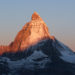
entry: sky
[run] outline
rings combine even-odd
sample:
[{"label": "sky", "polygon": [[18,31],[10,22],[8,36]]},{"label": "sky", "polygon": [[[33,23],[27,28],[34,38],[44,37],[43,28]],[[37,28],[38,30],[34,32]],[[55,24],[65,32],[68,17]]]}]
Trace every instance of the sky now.
[{"label": "sky", "polygon": [[75,0],[0,0],[0,45],[6,45],[10,44],[11,41],[13,41],[16,35],[19,31],[24,26],[26,22],[30,21],[31,17],[31,15],[34,14],[32,13],[36,11],[43,19],[47,25],[49,29],[50,34],[55,36],[57,39],[65,44],[70,48],[73,50],[75,50]]}]

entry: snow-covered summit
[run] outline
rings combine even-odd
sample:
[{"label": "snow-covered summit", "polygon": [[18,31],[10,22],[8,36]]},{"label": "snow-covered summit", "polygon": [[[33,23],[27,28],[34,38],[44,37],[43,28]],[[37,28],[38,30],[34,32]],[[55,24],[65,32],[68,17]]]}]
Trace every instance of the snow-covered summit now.
[{"label": "snow-covered summit", "polygon": [[35,11],[32,15],[30,22],[26,23],[22,29],[18,34],[15,39],[12,45],[12,49],[16,50],[15,51],[19,50],[23,50],[30,46],[35,44],[41,40],[47,38],[52,38],[52,36],[50,36],[48,29],[48,28],[42,18],[41,18]]},{"label": "snow-covered summit", "polygon": [[28,23],[27,22],[21,30],[17,35],[14,41],[8,46],[1,46],[0,49],[0,54],[3,54],[0,57],[0,75],[23,75],[21,74],[26,75],[75,75],[75,53],[71,50],[65,45],[60,42],[55,38],[50,35],[48,31],[48,29],[46,25],[40,16],[35,12],[32,15],[31,19]]}]

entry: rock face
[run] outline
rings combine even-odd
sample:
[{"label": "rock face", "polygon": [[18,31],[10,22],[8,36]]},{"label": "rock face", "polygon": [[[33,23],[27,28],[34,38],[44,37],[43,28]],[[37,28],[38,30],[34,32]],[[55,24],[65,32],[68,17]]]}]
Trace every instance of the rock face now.
[{"label": "rock face", "polygon": [[[51,39],[55,39],[51,36],[50,35],[48,31],[48,29],[46,25],[40,16],[35,12],[32,14],[31,21],[27,23],[26,23],[22,29],[18,34],[13,42],[9,45],[9,49],[7,50],[14,52],[18,51],[19,50],[23,50],[27,48],[32,45],[36,44],[38,42],[43,39],[50,38]],[[4,49],[5,49],[5,48],[4,47]]]},{"label": "rock face", "polygon": [[47,26],[46,25],[40,16],[39,16],[35,11],[32,15],[31,21],[26,24],[25,25],[22,29],[18,34],[15,39],[14,43],[13,44],[14,50],[20,50],[18,49],[22,50],[28,47],[29,46],[34,44],[38,42],[39,40],[50,37]]},{"label": "rock face", "polygon": [[9,46],[0,46],[0,55],[1,55],[6,52],[9,52],[10,50]]},{"label": "rock face", "polygon": [[[32,16],[31,21],[26,24],[18,34],[13,42],[8,46],[0,46],[0,54],[2,54],[1,56],[0,57],[0,75],[75,75],[75,53],[65,45],[59,41],[55,38],[50,35],[49,34],[48,29],[46,25],[40,16],[35,12]],[[5,53],[3,54],[1,53]]]}]

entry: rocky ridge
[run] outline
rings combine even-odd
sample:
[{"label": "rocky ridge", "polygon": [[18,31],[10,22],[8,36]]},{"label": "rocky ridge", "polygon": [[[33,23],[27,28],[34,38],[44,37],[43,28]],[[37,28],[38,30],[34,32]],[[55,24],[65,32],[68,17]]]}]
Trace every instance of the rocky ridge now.
[{"label": "rocky ridge", "polygon": [[45,23],[39,15],[38,15],[35,11],[32,15],[30,22],[26,23],[22,29],[17,35],[14,41],[8,46],[3,46],[1,47],[0,45],[0,54],[4,53],[5,52],[17,52],[19,50],[24,50],[30,46],[35,44],[39,42],[40,40],[48,38],[53,39],[54,39],[54,37],[50,35],[47,27]]}]

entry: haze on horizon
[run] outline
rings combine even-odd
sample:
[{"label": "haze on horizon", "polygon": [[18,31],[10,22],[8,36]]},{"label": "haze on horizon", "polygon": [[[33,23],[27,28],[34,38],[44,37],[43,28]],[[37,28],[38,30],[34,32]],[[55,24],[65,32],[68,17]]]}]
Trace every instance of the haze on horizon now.
[{"label": "haze on horizon", "polygon": [[70,47],[73,50],[75,50],[75,45],[74,47],[75,43],[75,20],[74,22],[75,18],[75,0],[67,0],[69,1],[61,0],[63,1],[57,0],[52,0],[54,1],[50,0],[43,0],[43,2],[39,0],[37,1],[31,0],[33,1],[27,0],[16,0],[12,1],[8,0],[0,0],[0,45],[4,45],[8,44],[12,41],[13,41],[17,33],[24,25],[25,23],[29,21],[31,16],[34,11],[36,11],[43,19],[47,25],[51,34],[53,35],[59,40]]}]

